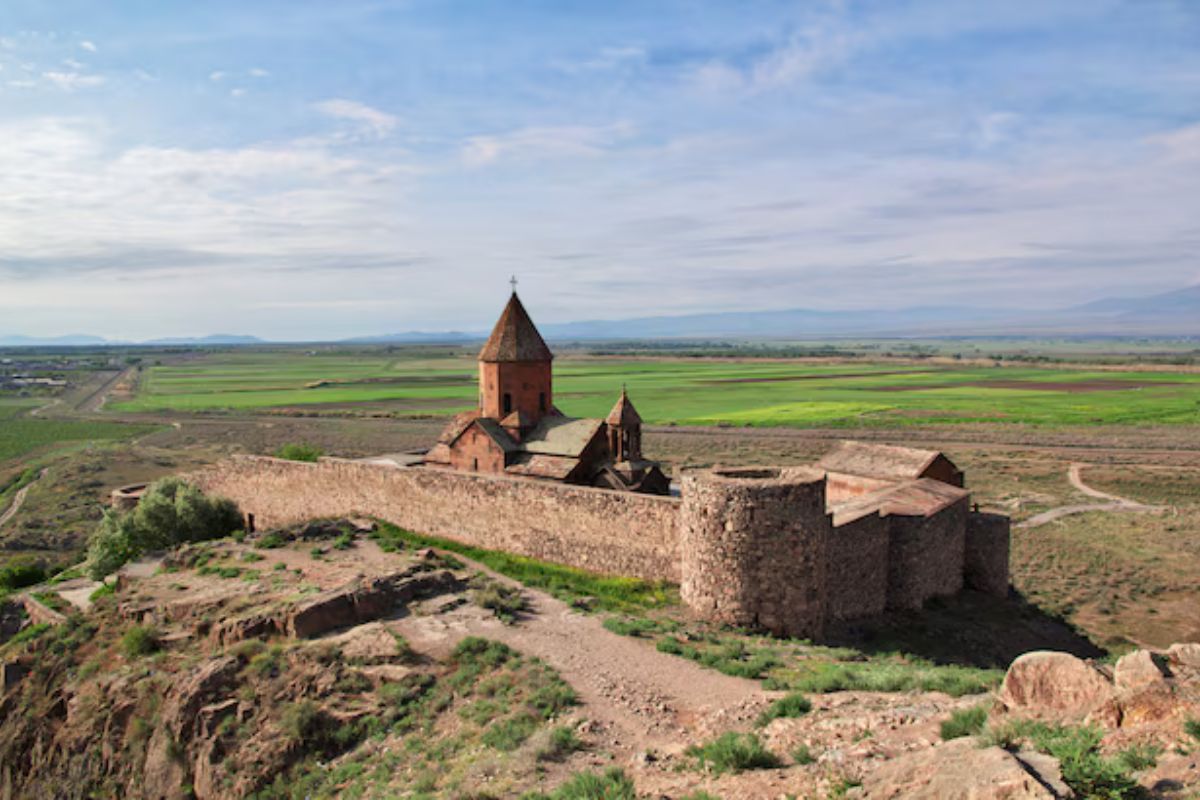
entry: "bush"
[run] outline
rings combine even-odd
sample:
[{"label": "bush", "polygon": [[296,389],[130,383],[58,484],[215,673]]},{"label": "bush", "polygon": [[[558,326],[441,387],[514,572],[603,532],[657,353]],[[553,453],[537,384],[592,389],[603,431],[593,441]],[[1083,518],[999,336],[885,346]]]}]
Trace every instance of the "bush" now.
[{"label": "bush", "polygon": [[495,749],[507,752],[517,749],[536,729],[538,725],[537,719],[530,714],[522,713],[509,718],[494,722],[488,727],[481,738],[482,743]]},{"label": "bush", "polygon": [[513,624],[517,619],[519,614],[526,609],[526,600],[522,591],[517,587],[513,587],[485,577],[481,576],[473,581],[472,600],[478,605],[493,612],[496,617],[507,624]]},{"label": "bush", "polygon": [[95,603],[105,597],[111,596],[115,594],[116,590],[115,584],[104,583],[89,594],[89,602]]},{"label": "bush", "polygon": [[952,713],[949,719],[942,722],[940,728],[940,735],[943,740],[948,740],[981,734],[988,718],[988,705],[979,705],[970,708],[958,710]]},{"label": "bush", "polygon": [[618,768],[610,768],[603,773],[587,772],[577,773],[549,794],[530,793],[524,796],[521,800],[636,800],[635,784]]},{"label": "bush", "polygon": [[729,731],[706,745],[689,747],[685,753],[696,758],[701,768],[710,769],[717,774],[729,772],[739,772],[749,769],[768,769],[780,766],[779,759],[772,753],[764,748],[757,736],[750,734],[741,734]]},{"label": "bush", "polygon": [[235,503],[225,498],[210,498],[198,489],[177,478],[167,478],[152,484],[134,510],[124,515],[111,509],[106,511],[99,527],[89,540],[88,571],[93,579],[100,580],[127,562],[146,552],[173,547],[180,544],[222,538],[243,527],[241,514]]},{"label": "bush", "polygon": [[264,549],[273,549],[281,547],[286,543],[278,532],[272,531],[262,536],[254,543],[257,548]]},{"label": "bush", "polygon": [[316,462],[324,453],[319,447],[306,443],[289,443],[282,446],[275,452],[275,456],[282,459],[306,462]]},{"label": "bush", "polygon": [[816,757],[811,751],[808,745],[804,743],[799,743],[791,752],[791,756],[795,764],[800,765],[808,765],[816,762]]},{"label": "bush", "polygon": [[1190,718],[1184,721],[1184,731],[1190,736],[1200,742],[1200,719]]},{"label": "bush", "polygon": [[353,533],[348,532],[344,532],[337,537],[336,537],[332,545],[334,549],[341,550],[347,550],[354,546],[355,541]]},{"label": "bush", "polygon": [[799,693],[792,693],[776,701],[758,717],[757,726],[764,726],[776,718],[793,718],[802,716],[810,711],[812,707],[811,702],[803,695]]},{"label": "bush", "polygon": [[1063,781],[1081,797],[1121,800],[1141,797],[1140,787],[1129,774],[1133,769],[1129,762],[1145,763],[1146,753],[1125,753],[1113,758],[1103,757],[1099,748],[1104,732],[1096,726],[1062,726],[1027,720],[1015,720],[998,727],[985,730],[985,741],[1010,748],[1018,741],[1026,739],[1039,751],[1057,758],[1060,763]]},{"label": "bush", "polygon": [[121,649],[128,658],[142,657],[156,652],[161,649],[161,642],[158,631],[150,626],[137,625],[130,628],[123,636],[121,640]]},{"label": "bush", "polygon": [[11,560],[0,568],[0,593],[28,587],[43,582],[47,576],[45,567],[42,563],[25,558]]},{"label": "bush", "polygon": [[573,728],[569,726],[562,726],[554,728],[551,732],[547,744],[537,752],[537,760],[548,761],[560,761],[572,753],[582,748],[582,744],[577,737]]}]

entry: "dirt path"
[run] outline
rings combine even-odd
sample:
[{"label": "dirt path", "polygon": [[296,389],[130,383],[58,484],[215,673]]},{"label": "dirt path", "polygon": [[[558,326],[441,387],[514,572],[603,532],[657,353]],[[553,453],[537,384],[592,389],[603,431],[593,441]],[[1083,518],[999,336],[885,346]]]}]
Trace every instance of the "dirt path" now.
[{"label": "dirt path", "polygon": [[0,526],[6,524],[20,509],[25,499],[27,492],[37,481],[42,479],[46,474],[49,468],[43,468],[35,479],[25,486],[18,490],[14,496],[9,508],[0,514]]},{"label": "dirt path", "polygon": [[[556,669],[579,694],[588,718],[599,724],[599,733],[612,750],[628,755],[652,748],[663,753],[681,751],[686,743],[730,727],[746,727],[776,693],[765,693],[756,681],[727,676],[675,656],[659,653],[647,641],[611,633],[602,626],[600,618],[575,612],[567,604],[537,590],[523,587],[530,609],[517,625],[506,625],[473,605],[464,605],[452,611],[428,615],[410,615],[388,624],[408,639],[416,649],[440,655],[448,652],[461,639],[471,634],[499,640],[524,653],[538,657]],[[482,571],[493,574],[481,565],[471,564]]]},{"label": "dirt path", "polygon": [[1102,503],[1068,505],[1050,509],[1021,522],[1015,527],[1025,529],[1038,527],[1066,516],[1096,511],[1157,513],[1166,509],[1161,506],[1151,506],[1129,499],[1120,497],[1089,487],[1083,482],[1081,471],[1085,465],[1080,463],[1072,463],[1068,470],[1068,480],[1074,488],[1087,496],[1106,501]]}]

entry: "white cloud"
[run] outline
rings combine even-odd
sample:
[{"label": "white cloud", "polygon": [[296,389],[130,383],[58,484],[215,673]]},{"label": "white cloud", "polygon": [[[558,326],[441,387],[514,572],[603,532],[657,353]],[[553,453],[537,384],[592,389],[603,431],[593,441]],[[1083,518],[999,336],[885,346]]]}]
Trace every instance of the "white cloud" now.
[{"label": "white cloud", "polygon": [[596,157],[633,134],[634,127],[625,121],[606,126],[560,126],[528,127],[501,134],[480,135],[467,138],[460,150],[461,161],[467,166],[476,167],[487,165],[504,158],[517,160],[574,157]]},{"label": "white cloud", "polygon": [[260,68],[253,68],[248,71],[248,76],[256,78],[265,78],[270,76],[270,72],[264,69]]},{"label": "white cloud", "polygon": [[246,93],[246,89],[239,87],[237,87],[230,90],[230,96],[236,98],[244,96]]},{"label": "white cloud", "polygon": [[106,79],[102,76],[85,74],[79,72],[53,71],[42,72],[42,77],[64,91],[73,91],[77,89],[94,87],[104,84]]},{"label": "white cloud", "polygon": [[88,52],[95,53],[98,49],[96,45],[91,41],[87,40],[79,41],[79,47],[84,50]]},{"label": "white cloud", "polygon": [[399,118],[391,114],[356,101],[338,98],[315,103],[314,108],[327,116],[352,122],[359,124],[363,130],[376,138],[383,138],[392,132],[399,123]]},{"label": "white cloud", "polygon": [[210,81],[218,82],[228,77],[228,73],[224,71],[218,70],[210,73],[208,77]]}]

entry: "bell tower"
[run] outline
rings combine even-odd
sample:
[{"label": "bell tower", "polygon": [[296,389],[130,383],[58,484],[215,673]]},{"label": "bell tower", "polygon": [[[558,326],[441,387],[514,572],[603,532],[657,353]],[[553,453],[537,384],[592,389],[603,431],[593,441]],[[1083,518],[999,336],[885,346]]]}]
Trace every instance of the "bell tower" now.
[{"label": "bell tower", "polygon": [[512,295],[479,355],[479,409],[483,417],[497,420],[516,438],[533,427],[553,409],[551,363],[553,356],[518,297],[514,287]]},{"label": "bell tower", "polygon": [[619,398],[605,421],[607,426],[609,449],[614,462],[636,462],[642,460],[641,447],[641,432],[642,420],[630,400],[624,386]]}]

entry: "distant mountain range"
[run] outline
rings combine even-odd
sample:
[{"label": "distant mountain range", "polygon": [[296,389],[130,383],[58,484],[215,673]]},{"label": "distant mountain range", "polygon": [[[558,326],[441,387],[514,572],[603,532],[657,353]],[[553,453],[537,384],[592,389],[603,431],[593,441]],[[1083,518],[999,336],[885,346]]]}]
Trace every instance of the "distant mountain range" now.
[{"label": "distant mountain range", "polygon": [[[617,320],[595,320],[539,325],[545,338],[558,342],[636,339],[785,339],[860,336],[887,337],[1072,335],[1077,336],[1200,336],[1200,285],[1151,296],[1104,299],[1059,310],[1031,312],[948,306],[832,311],[797,309],[775,311],[706,313],[677,316],[659,316]],[[87,335],[74,335],[46,338],[0,335],[0,346],[95,346],[133,344],[160,346],[243,345],[267,343],[255,336],[219,334],[201,337],[171,337],[142,342],[120,342]],[[488,334],[486,330],[433,332],[415,331],[345,339],[341,343],[456,343],[481,340]]]}]

